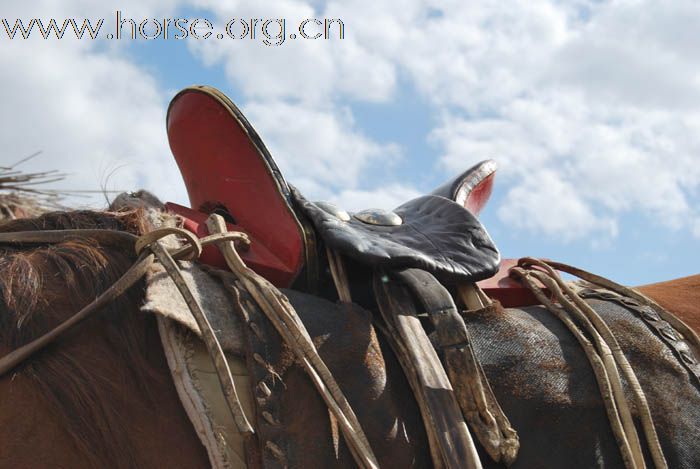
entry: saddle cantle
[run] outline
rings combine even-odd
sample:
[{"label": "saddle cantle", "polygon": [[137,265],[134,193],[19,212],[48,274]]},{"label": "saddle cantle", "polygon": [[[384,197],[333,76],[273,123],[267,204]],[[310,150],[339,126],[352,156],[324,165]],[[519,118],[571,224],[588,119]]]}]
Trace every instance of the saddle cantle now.
[{"label": "saddle cantle", "polygon": [[[167,208],[185,218],[185,227],[199,235],[206,234],[205,219],[210,213],[220,213],[229,223],[229,228],[247,233],[252,240],[250,250],[244,254],[245,261],[254,269],[278,287],[289,286],[304,272],[313,277],[315,264],[312,231],[308,223],[296,216],[290,196],[290,189],[269,152],[256,132],[239,109],[221,91],[205,86],[195,86],[184,89],[172,99],[167,114],[167,130],[170,147],[183,177],[192,209],[171,203],[166,204]],[[225,261],[215,249],[205,249],[202,262],[225,268]]]}]

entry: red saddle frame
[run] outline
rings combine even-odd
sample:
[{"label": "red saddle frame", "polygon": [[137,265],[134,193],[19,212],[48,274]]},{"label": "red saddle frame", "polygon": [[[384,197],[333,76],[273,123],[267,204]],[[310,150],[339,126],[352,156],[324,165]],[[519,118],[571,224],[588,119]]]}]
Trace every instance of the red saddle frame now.
[{"label": "red saddle frame", "polygon": [[[171,203],[166,204],[167,208],[183,217],[185,227],[201,236],[208,233],[204,222],[209,213],[226,213],[230,229],[246,232],[252,240],[250,249],[241,255],[251,267],[278,287],[290,287],[305,266],[312,264],[312,230],[304,221],[297,218],[291,206],[289,188],[266,147],[242,113],[224,94],[213,88],[205,86],[197,86],[184,89],[174,97],[170,104],[166,120],[169,144],[185,183],[192,209]],[[215,248],[207,248],[203,254],[202,262],[224,267],[224,260]]]}]

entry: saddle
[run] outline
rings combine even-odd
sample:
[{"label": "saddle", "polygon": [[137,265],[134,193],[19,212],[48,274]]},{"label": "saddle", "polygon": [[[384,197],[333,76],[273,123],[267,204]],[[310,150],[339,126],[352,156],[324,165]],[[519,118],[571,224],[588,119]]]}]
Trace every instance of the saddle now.
[{"label": "saddle", "polygon": [[[309,202],[288,184],[259,136],[237,107],[224,94],[210,87],[198,86],[185,89],[175,96],[168,109],[167,124],[169,143],[186,185],[192,209],[172,203],[165,204],[170,210],[183,216],[187,227],[197,232],[208,214],[219,213],[229,222],[229,227],[247,233],[252,239],[250,251],[243,254],[244,261],[278,287],[287,287],[300,280],[312,285],[318,276],[317,234],[327,244],[350,256],[357,256],[373,265],[419,267],[428,270],[442,278],[460,278],[466,280],[480,280],[491,277],[497,272],[500,258],[497,248],[476,216],[489,198],[497,165],[492,160],[479,163],[426,196],[404,204],[393,211],[367,210],[351,215],[329,204]],[[212,250],[206,253],[203,261],[223,267],[223,263]]]},{"label": "saddle", "polygon": [[[358,302],[374,312],[402,367],[420,407],[435,465],[450,467],[481,467],[467,422],[493,459],[511,463],[517,454],[518,438],[499,406],[474,355],[466,327],[453,298],[452,289],[467,307],[483,308],[489,300],[473,285],[498,273],[501,254],[476,216],[490,196],[496,167],[492,160],[479,163],[427,195],[408,201],[392,211],[370,209],[351,214],[331,204],[309,201],[285,180],[262,141],[238,108],[220,92],[210,87],[193,87],[181,91],[170,104],[167,119],[169,143],[184,178],[192,209],[170,203],[165,206],[183,217],[185,226],[201,236],[207,234],[204,222],[210,213],[222,216],[229,230],[244,231],[251,240],[249,251],[240,253],[248,266],[275,285],[314,293],[330,276],[340,301],[349,305]],[[358,279],[364,282],[364,292],[375,292],[369,303],[354,301],[351,285]],[[202,260],[222,267],[225,263],[214,252],[202,255]],[[367,457],[357,459],[359,466],[374,467],[370,448]],[[264,346],[252,352],[262,357],[267,350]],[[357,275],[351,266],[360,266],[364,273]],[[349,445],[354,436],[343,433]],[[430,321],[427,329],[421,316]]]}]

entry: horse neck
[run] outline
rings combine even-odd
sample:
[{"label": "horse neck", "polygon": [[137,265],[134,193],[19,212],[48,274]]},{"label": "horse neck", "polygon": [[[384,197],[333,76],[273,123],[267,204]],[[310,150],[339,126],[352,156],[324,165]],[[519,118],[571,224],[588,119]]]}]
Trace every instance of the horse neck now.
[{"label": "horse neck", "polygon": [[[162,351],[154,318],[140,313],[134,302],[128,310],[122,310],[124,324],[115,326],[142,331],[139,338],[145,360],[134,364],[132,351],[126,349],[134,344],[115,343],[104,318],[89,321],[79,326],[61,341],[31,359],[29,363],[0,379],[0,467],[196,467],[208,467],[208,459],[179,401]],[[74,302],[66,298],[52,302],[51,307],[74,311]],[[3,355],[10,350],[0,350]]]},{"label": "horse neck", "polygon": [[665,308],[677,316],[698,334],[700,334],[700,315],[698,307],[700,304],[700,274],[686,277],[640,287],[636,288]]}]

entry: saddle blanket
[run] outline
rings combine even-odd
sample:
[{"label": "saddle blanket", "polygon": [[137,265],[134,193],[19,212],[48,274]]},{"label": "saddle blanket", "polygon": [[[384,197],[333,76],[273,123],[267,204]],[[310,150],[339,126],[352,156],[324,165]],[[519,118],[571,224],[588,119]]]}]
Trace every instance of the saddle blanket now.
[{"label": "saddle blanket", "polygon": [[[570,468],[617,467],[621,464],[590,366],[575,339],[551,314],[540,306],[519,309],[488,309],[464,314],[476,353],[500,403],[521,437],[521,452],[513,467],[551,467],[552,461],[567,462]],[[148,277],[146,301],[141,310],[157,315],[163,346],[181,401],[215,468],[246,468],[245,440],[233,422],[205,347],[198,337],[199,330],[172,282],[157,268]],[[591,304],[613,330],[639,378],[649,401],[662,445],[670,467],[700,467],[700,455],[696,453],[697,424],[700,420],[700,394],[670,348],[654,335],[653,331],[628,308],[605,301],[593,300]],[[234,301],[221,284],[219,271],[214,275],[198,265],[184,267],[186,280],[197,297],[225,349],[244,411],[251,422],[256,422],[256,407],[245,357],[244,325],[234,307]],[[276,369],[285,389],[281,403],[299,408],[297,381],[291,378],[296,369],[295,365]],[[311,326],[312,341],[318,342],[320,354],[327,354],[341,341],[341,336],[330,337]],[[309,412],[288,412],[289,423],[300,429],[318,426],[318,417]],[[298,310],[303,313],[298,293],[286,291]],[[291,439],[288,448],[293,453],[297,441]],[[343,361],[343,354],[333,354],[332,359]],[[568,458],[572,453],[579,455],[574,462]],[[372,405],[364,395],[360,401]],[[288,467],[299,467],[296,459]],[[491,463],[484,458],[485,468]],[[330,311],[324,305],[326,317]]]},{"label": "saddle blanket", "polygon": [[[159,264],[147,277],[146,301],[140,310],[156,315],[163,348],[178,395],[189,418],[208,454],[212,469],[238,469],[247,467],[243,438],[234,422],[224,397],[214,368],[204,343],[199,337],[200,331],[195,320],[177,288]],[[201,266],[189,263],[181,263],[184,278],[211,324],[224,350],[245,414],[251,422],[254,418],[255,410],[243,348],[242,328],[238,315],[233,309],[233,300],[223,287],[219,279],[211,275]]]}]

